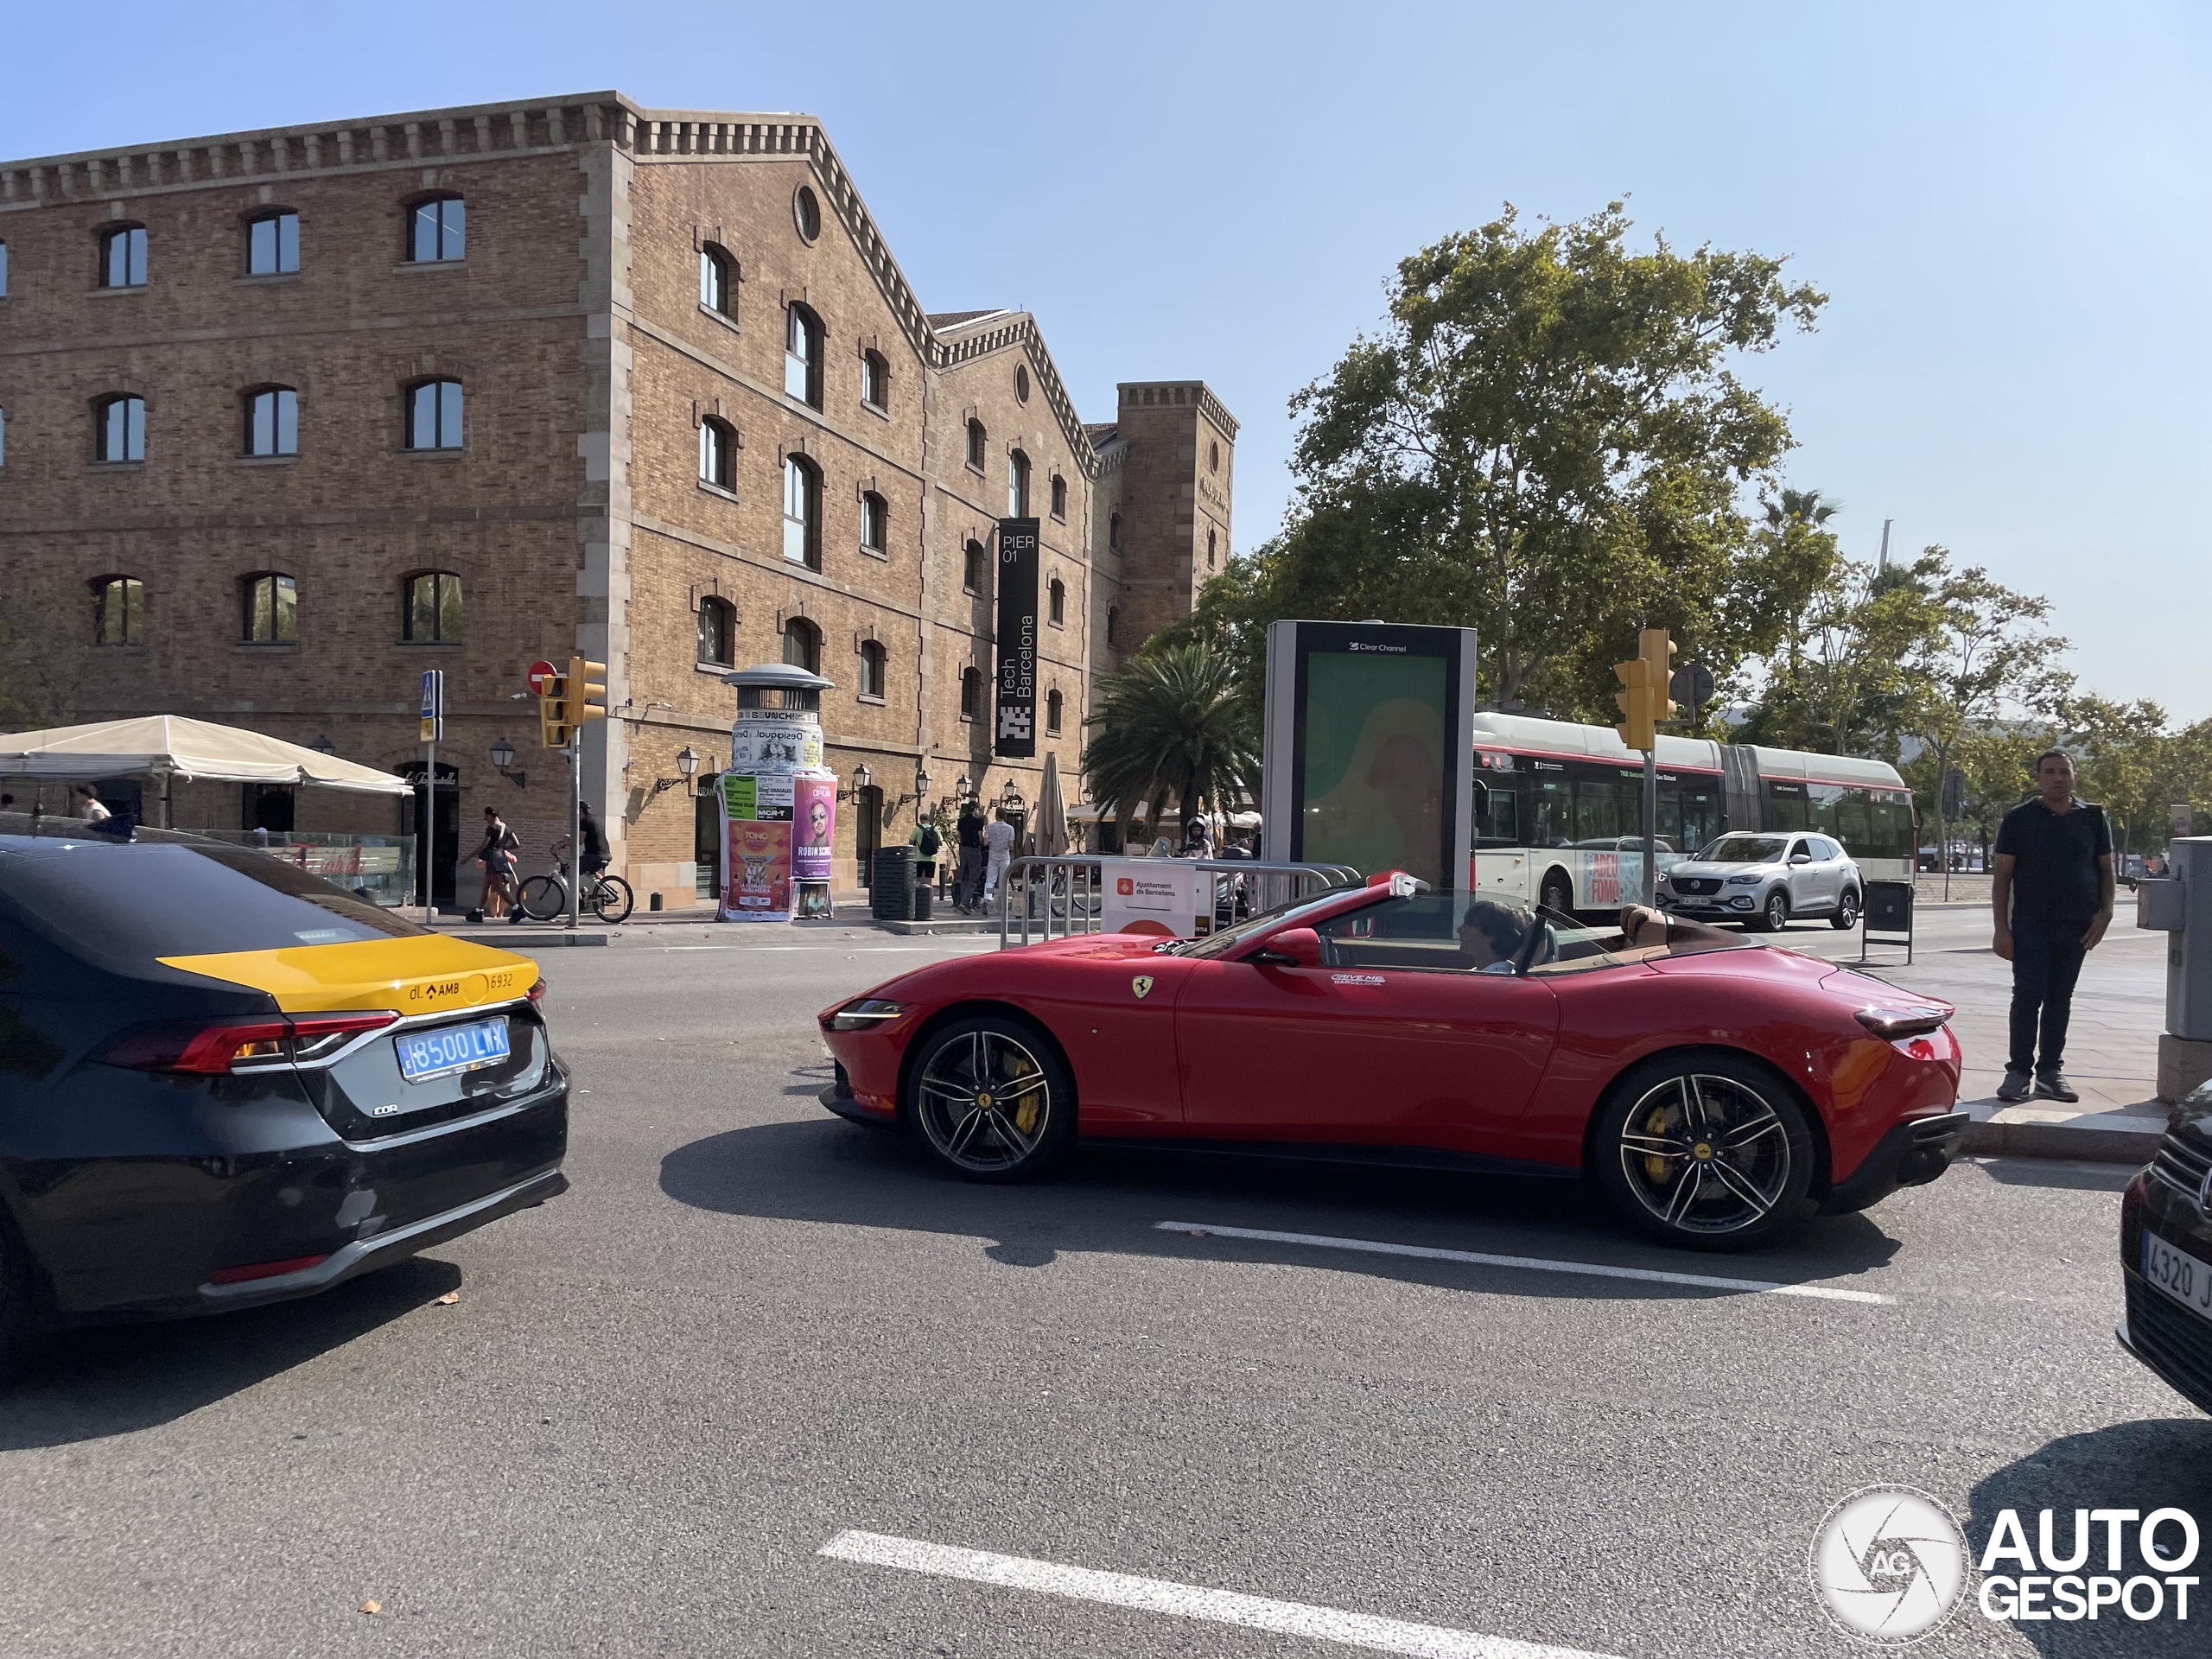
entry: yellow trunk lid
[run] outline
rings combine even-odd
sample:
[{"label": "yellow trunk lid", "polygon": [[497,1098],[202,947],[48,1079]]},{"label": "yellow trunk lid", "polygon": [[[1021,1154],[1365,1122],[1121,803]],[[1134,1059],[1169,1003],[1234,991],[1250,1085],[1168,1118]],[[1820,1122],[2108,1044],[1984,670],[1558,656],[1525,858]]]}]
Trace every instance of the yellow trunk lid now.
[{"label": "yellow trunk lid", "polygon": [[536,963],[527,957],[448,936],[420,936],[257,950],[161,958],[164,965],[267,993],[288,1014],[391,1008],[407,1016],[513,1001],[525,995],[539,976]]}]

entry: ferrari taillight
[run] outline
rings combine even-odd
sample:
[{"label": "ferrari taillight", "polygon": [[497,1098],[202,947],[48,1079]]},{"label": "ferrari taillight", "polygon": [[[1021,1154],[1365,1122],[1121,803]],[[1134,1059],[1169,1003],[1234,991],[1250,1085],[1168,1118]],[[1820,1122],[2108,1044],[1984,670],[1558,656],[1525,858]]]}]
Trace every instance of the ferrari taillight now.
[{"label": "ferrari taillight", "polygon": [[1856,1010],[1855,1018],[1866,1030],[1875,1035],[1891,1041],[1935,1032],[1947,1022],[1953,1011],[1948,1007],[1927,1005],[1908,1005],[1901,1006],[1871,1006]]}]

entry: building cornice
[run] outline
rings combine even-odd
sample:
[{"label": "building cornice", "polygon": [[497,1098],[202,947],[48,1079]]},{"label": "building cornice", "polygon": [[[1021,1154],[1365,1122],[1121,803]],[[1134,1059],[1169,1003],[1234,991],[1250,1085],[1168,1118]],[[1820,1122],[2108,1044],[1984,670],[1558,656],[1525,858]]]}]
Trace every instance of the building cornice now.
[{"label": "building cornice", "polygon": [[1122,382],[1116,388],[1123,407],[1132,408],[1160,406],[1128,397],[1131,391],[1174,394],[1173,403],[1196,406],[1233,442],[1240,424],[1204,381],[1169,380],[1153,382]]}]

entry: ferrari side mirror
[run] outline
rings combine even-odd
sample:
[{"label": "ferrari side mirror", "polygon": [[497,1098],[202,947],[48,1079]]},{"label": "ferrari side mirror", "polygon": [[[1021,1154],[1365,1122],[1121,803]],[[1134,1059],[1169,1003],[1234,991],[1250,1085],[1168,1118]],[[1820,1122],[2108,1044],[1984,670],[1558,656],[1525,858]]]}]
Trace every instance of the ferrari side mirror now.
[{"label": "ferrari side mirror", "polygon": [[1247,962],[1263,964],[1317,968],[1322,965],[1322,948],[1319,934],[1310,927],[1287,928],[1268,935],[1260,947],[1242,958]]}]

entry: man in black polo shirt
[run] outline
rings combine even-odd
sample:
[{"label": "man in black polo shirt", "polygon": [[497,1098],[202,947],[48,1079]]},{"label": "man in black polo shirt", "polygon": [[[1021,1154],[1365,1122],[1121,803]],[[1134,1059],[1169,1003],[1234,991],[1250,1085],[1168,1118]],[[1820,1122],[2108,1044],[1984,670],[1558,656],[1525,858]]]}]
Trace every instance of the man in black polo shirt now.
[{"label": "man in black polo shirt", "polygon": [[2099,944],[2114,916],[2114,874],[2109,825],[2102,807],[2074,799],[2074,766],[2065,753],[2053,748],[2037,757],[2037,793],[2006,814],[1999,830],[1993,863],[1994,952],[2013,964],[2008,1069],[1997,1094],[2008,1102],[2035,1096],[2071,1103],[2080,1098],[2063,1076],[2062,1063],[2073,990],[2087,951]]}]

